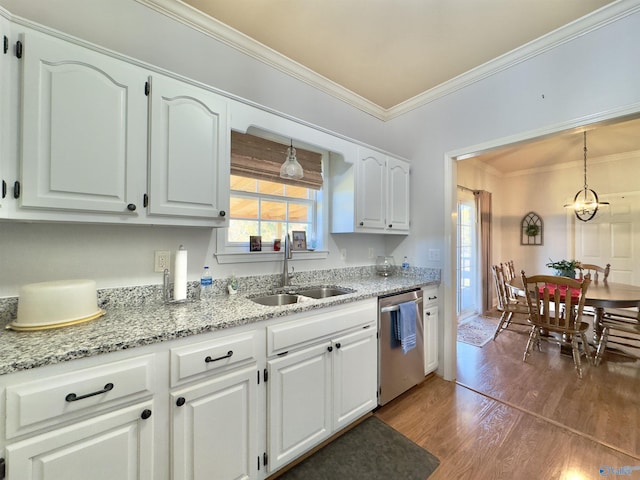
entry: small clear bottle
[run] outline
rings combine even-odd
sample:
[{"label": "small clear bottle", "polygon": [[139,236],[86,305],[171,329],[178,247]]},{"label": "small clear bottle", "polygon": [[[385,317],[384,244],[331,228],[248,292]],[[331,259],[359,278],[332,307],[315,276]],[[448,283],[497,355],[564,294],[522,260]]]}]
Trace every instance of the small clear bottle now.
[{"label": "small clear bottle", "polygon": [[409,274],[409,270],[410,266],[409,264],[408,257],[404,255],[403,260],[401,266],[403,276],[408,276]]},{"label": "small clear bottle", "polygon": [[200,292],[201,298],[206,298],[211,293],[212,289],[212,278],[211,273],[208,266],[204,266],[203,272],[201,276],[200,283]]}]

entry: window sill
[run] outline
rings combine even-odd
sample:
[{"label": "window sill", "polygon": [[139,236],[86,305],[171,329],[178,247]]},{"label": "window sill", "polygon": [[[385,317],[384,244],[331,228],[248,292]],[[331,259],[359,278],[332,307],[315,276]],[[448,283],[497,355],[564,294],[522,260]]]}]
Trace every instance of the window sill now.
[{"label": "window sill", "polygon": [[[266,252],[249,252],[227,253],[218,253],[214,254],[219,264],[245,263],[264,262],[271,262],[282,261],[284,252],[282,251],[278,252],[268,251]],[[325,259],[329,256],[329,251],[310,251],[292,251],[292,260],[318,260]]]}]

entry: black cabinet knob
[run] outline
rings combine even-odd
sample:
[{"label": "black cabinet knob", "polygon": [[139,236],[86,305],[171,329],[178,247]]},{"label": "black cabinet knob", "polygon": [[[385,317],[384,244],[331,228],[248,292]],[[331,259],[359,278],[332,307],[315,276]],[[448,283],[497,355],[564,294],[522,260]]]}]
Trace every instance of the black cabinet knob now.
[{"label": "black cabinet knob", "polygon": [[148,409],[146,409],[142,411],[141,417],[144,421],[145,420],[151,417],[152,411]]},{"label": "black cabinet knob", "polygon": [[186,399],[183,397],[179,397],[176,401],[176,405],[179,407],[183,406],[186,402]]},{"label": "black cabinet knob", "polygon": [[359,225],[360,226],[364,226],[364,222],[360,222]]},{"label": "black cabinet knob", "polygon": [[332,346],[328,346],[327,349],[330,353],[331,352],[333,351],[333,347]]},{"label": "black cabinet knob", "polygon": [[336,343],[336,348],[339,349],[341,348],[341,343],[337,342],[339,343]]},{"label": "black cabinet knob", "polygon": [[392,228],[392,224],[390,224],[389,223],[388,228]]},{"label": "black cabinet knob", "polygon": [[225,217],[226,216],[226,212],[223,210],[222,209],[219,213],[220,218],[221,217]]},{"label": "black cabinet knob", "polygon": [[136,208],[137,208],[135,204],[131,203],[127,205],[127,209],[132,212],[136,210]]}]

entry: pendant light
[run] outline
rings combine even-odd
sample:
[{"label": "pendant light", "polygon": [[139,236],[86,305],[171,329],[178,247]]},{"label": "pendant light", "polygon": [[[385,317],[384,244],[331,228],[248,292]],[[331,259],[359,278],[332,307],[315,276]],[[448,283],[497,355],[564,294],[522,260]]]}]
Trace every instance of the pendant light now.
[{"label": "pendant light", "polygon": [[287,157],[280,169],[280,177],[286,179],[301,179],[304,175],[303,168],[297,160],[296,155],[296,151],[292,144],[292,139],[291,142],[291,146],[287,150]]},{"label": "pendant light", "polygon": [[584,187],[576,193],[573,203],[563,205],[567,208],[573,208],[576,216],[581,221],[586,222],[594,218],[600,206],[609,205],[609,202],[600,202],[598,196],[594,190],[588,188],[587,179],[587,154],[586,129],[583,133],[584,139]]}]

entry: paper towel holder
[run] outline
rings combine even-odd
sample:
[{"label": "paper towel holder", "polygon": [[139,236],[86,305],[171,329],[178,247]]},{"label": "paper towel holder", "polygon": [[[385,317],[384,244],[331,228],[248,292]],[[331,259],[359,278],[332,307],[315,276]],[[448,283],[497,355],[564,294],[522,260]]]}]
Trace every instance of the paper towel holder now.
[{"label": "paper towel holder", "polygon": [[169,280],[169,269],[164,269],[163,276],[163,300],[165,304],[181,304],[190,303],[194,300],[187,298],[179,300],[173,300],[173,286]]}]

